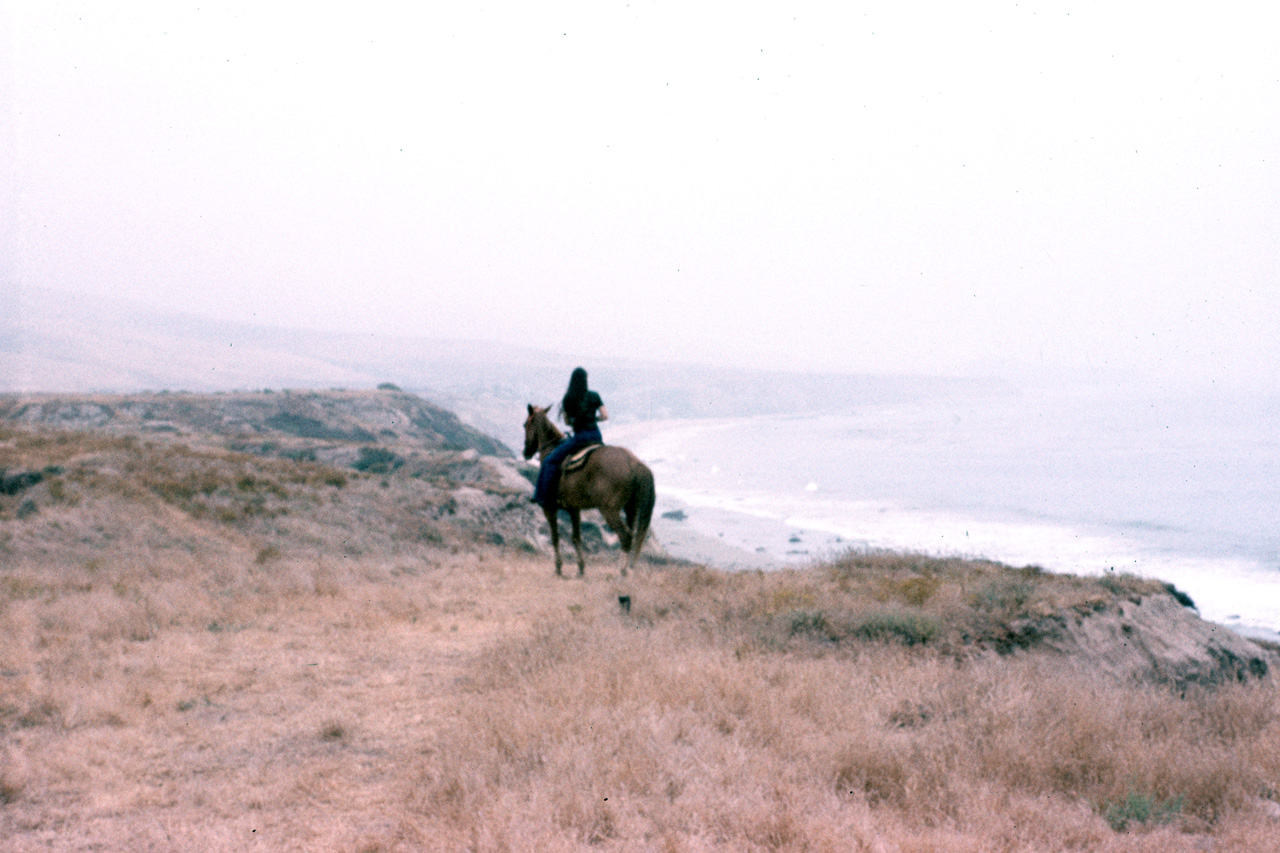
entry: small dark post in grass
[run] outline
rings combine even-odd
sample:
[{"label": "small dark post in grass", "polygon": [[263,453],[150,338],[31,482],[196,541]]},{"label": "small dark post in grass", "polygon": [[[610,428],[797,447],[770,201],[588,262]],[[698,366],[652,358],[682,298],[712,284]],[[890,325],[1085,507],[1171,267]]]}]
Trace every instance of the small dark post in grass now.
[{"label": "small dark post in grass", "polygon": [[629,614],[631,607],[631,595],[618,595],[618,602],[623,613]]}]

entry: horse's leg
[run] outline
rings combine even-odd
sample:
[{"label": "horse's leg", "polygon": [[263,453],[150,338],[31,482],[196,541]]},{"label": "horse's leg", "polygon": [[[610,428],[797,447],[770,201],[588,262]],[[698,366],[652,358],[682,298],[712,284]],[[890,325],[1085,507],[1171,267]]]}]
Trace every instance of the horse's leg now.
[{"label": "horse's leg", "polygon": [[575,508],[569,510],[572,526],[572,541],[575,548],[578,564],[578,576],[583,577],[585,573],[585,558],[581,538],[581,511]]},{"label": "horse's leg", "polygon": [[601,513],[609,526],[619,538],[619,542],[624,561],[621,574],[625,577],[627,568],[624,559],[631,549],[631,535],[629,526],[623,523],[623,519],[618,510],[613,508],[607,509],[601,508]]},{"label": "horse's leg", "polygon": [[627,556],[626,565],[633,568],[639,556],[649,529],[656,498],[651,472],[641,464],[632,479],[632,491],[627,502],[627,514],[629,533],[631,541]]},{"label": "horse's leg", "polygon": [[555,561],[555,572],[556,576],[562,576],[562,561],[559,546],[558,522],[557,517],[558,510],[552,506],[544,506],[544,513],[548,522]]}]

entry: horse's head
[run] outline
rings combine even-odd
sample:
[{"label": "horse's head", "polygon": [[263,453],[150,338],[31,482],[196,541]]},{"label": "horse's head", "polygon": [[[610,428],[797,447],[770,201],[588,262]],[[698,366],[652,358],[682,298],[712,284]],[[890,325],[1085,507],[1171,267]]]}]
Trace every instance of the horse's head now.
[{"label": "horse's head", "polygon": [[558,432],[548,416],[549,407],[539,407],[529,404],[527,417],[524,423],[525,437],[523,456],[527,461],[533,457],[547,440],[546,436],[550,433]]}]

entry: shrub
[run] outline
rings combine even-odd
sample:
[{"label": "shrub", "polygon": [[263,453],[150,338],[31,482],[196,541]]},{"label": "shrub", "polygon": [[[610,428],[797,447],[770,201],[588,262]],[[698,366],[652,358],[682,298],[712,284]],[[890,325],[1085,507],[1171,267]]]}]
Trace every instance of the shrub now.
[{"label": "shrub", "polygon": [[935,576],[923,575],[903,579],[885,578],[878,584],[877,599],[884,601],[892,599],[897,600],[912,606],[918,607],[926,603],[937,591],[941,585],[941,580]]},{"label": "shrub", "polygon": [[[0,807],[16,803],[21,799],[25,785],[24,774],[15,767],[9,766],[7,761],[0,760]],[[0,754],[0,759],[5,758],[4,754]]]},{"label": "shrub", "polygon": [[44,473],[40,471],[22,471],[12,474],[0,471],[0,494],[9,495],[14,495],[41,482],[44,478]]},{"label": "shrub", "polygon": [[1178,603],[1187,608],[1195,610],[1198,609],[1191,598],[1185,593],[1179,590],[1171,583],[1163,584],[1169,593]]},{"label": "shrub", "polygon": [[787,586],[783,586],[772,590],[768,597],[766,608],[767,613],[778,613],[813,606],[818,600],[813,590]]},{"label": "shrub", "polygon": [[1035,592],[1035,584],[1026,578],[1015,575],[996,577],[982,587],[973,595],[971,603],[976,607],[984,611],[1009,613],[1020,609],[1028,602]]},{"label": "shrub", "polygon": [[829,624],[822,612],[806,611],[797,611],[791,615],[789,630],[790,636],[805,635],[815,636],[822,639],[831,639],[832,635]]},{"label": "shrub", "polygon": [[1165,824],[1181,813],[1183,806],[1183,797],[1177,797],[1162,801],[1153,795],[1130,791],[1124,800],[1105,804],[1102,810],[1104,817],[1113,830],[1120,832],[1126,831],[1131,823],[1146,823]]},{"label": "shrub", "polygon": [[1109,592],[1119,597],[1150,594],[1158,592],[1162,590],[1171,591],[1166,584],[1137,576],[1129,573],[1109,573],[1099,579],[1098,584]]},{"label": "shrub", "polygon": [[925,616],[889,611],[871,614],[865,617],[855,624],[850,632],[851,636],[880,641],[897,641],[909,646],[925,644],[937,636],[938,626],[936,621]]},{"label": "shrub", "polygon": [[327,468],[322,470],[310,481],[318,484],[338,488],[342,488],[346,486],[348,481],[345,475],[339,471]]},{"label": "shrub", "polygon": [[389,474],[404,465],[404,460],[392,451],[379,447],[362,447],[358,458],[352,465],[356,470],[374,474]]}]

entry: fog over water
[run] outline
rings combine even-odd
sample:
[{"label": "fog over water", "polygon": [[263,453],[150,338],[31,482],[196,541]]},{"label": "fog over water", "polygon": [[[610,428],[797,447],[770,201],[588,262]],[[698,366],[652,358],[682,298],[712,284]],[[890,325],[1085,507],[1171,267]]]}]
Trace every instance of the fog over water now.
[{"label": "fog over water", "polygon": [[307,9],[262,3],[16,2],[0,8],[0,198],[4,313],[18,315],[26,287],[115,296],[219,319],[309,328],[522,343],[590,360],[606,356],[829,371],[962,374],[1066,368],[1157,383],[1276,387],[1280,301],[1276,298],[1280,184],[1280,12],[1263,4],[1148,9],[1107,3],[1002,4],[459,3]]}]

